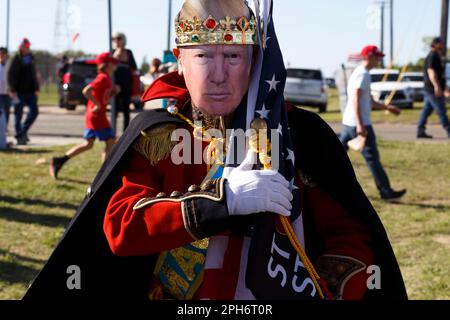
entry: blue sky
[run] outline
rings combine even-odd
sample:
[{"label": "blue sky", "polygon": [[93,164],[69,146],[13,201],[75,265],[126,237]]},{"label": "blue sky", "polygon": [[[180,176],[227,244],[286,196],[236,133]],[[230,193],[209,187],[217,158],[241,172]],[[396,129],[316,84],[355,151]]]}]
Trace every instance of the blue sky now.
[{"label": "blue sky", "polygon": [[[345,61],[350,53],[358,52],[365,44],[380,44],[379,30],[368,28],[368,9],[376,0],[275,0],[274,19],[279,40],[283,51],[286,64],[292,67],[302,67],[321,68],[326,75],[330,75]],[[167,41],[167,0],[112,0],[113,8],[113,29],[125,32],[128,37],[128,47],[133,50],[139,65],[145,55],[148,59],[161,56]],[[394,0],[395,8],[395,56],[399,63],[416,60],[426,53],[421,39],[425,36],[433,36],[439,34],[440,0]],[[11,24],[10,47],[15,49],[23,36],[29,37],[35,49],[54,50],[54,35],[57,0],[11,0]],[[108,50],[107,0],[70,0],[71,4],[79,10],[81,20],[73,25],[79,24],[81,36],[73,48],[95,53]],[[0,0],[0,44],[5,45],[5,16],[6,0]],[[173,12],[177,12],[182,4],[183,0],[173,0]],[[389,53],[389,36],[387,31],[385,41],[385,49]]]}]

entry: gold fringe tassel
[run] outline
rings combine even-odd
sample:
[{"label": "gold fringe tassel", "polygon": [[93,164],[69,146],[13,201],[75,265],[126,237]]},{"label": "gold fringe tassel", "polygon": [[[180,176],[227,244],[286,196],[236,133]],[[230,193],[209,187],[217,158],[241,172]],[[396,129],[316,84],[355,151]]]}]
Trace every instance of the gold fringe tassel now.
[{"label": "gold fringe tassel", "polygon": [[134,143],[133,148],[142,155],[150,161],[150,165],[154,165],[163,160],[167,157],[178,142],[171,140],[171,136],[173,132],[176,128],[176,125],[172,124],[165,124],[146,130],[148,131],[141,131],[141,137]]}]

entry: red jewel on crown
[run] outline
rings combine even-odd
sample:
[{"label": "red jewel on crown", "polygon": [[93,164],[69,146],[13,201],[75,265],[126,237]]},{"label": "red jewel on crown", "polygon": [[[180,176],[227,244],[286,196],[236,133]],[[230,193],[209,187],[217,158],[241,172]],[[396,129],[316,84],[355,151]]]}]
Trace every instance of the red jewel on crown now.
[{"label": "red jewel on crown", "polygon": [[233,39],[233,35],[229,34],[227,34],[224,36],[224,40],[227,42],[231,42]]},{"label": "red jewel on crown", "polygon": [[211,15],[205,22],[204,24],[206,28],[210,30],[211,31],[212,31],[216,28],[217,24],[217,22]]}]

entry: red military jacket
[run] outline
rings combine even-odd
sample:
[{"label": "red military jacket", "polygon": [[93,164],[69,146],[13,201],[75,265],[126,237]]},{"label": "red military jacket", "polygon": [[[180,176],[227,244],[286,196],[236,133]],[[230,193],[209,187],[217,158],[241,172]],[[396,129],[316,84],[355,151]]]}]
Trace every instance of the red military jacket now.
[{"label": "red military jacket", "polygon": [[[198,240],[187,226],[181,202],[166,201],[158,202],[139,209],[133,209],[141,199],[154,198],[163,193],[168,196],[174,192],[186,193],[192,185],[200,185],[207,173],[206,164],[190,164],[175,165],[172,161],[170,155],[158,161],[151,161],[138,151],[133,151],[126,164],[121,168],[122,185],[114,194],[107,208],[104,223],[104,232],[113,253],[122,256],[135,256],[152,254],[176,248]],[[367,274],[364,267],[348,274],[344,274],[342,259],[353,260],[364,266],[372,265],[374,258],[370,245],[370,234],[366,227],[355,221],[343,207],[317,185],[306,182],[299,171],[297,182],[301,191],[303,211],[311,222],[316,238],[320,238],[324,246],[316,262],[317,267],[329,275],[324,277],[330,287],[338,287],[340,297],[344,299],[361,299],[367,290]],[[202,282],[194,298],[227,299],[234,299],[239,273],[239,262],[236,258],[240,253],[242,241],[239,237],[231,237],[225,255],[222,269],[206,271]],[[161,95],[169,96],[181,100],[186,99],[186,89],[162,82],[156,82],[153,92],[156,99]],[[184,129],[191,129],[187,124]]]}]

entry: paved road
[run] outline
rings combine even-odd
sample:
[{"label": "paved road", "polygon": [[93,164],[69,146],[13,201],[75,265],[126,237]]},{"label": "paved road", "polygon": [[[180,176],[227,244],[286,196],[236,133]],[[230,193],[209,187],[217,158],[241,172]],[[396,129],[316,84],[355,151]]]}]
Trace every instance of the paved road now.
[{"label": "paved road", "polygon": [[[31,147],[65,145],[79,143],[82,139],[84,131],[84,107],[80,106],[74,111],[70,111],[54,106],[40,106],[40,113],[38,118],[31,129],[29,133],[30,142],[27,146]],[[11,114],[8,132],[8,141],[16,143],[13,137],[14,130],[13,127],[14,116]],[[122,133],[122,116],[120,113],[117,125],[118,123],[118,131]],[[132,110],[131,116],[132,118],[138,114]],[[158,103],[147,106],[149,108],[156,107]]]},{"label": "paved road", "polygon": [[[69,111],[53,106],[42,106],[40,109],[40,114],[38,119],[30,131],[29,135],[31,140],[29,146],[40,146],[63,145],[79,143],[81,139],[84,129],[84,116],[83,107],[79,107],[76,111]],[[443,129],[437,125],[428,126],[428,132],[436,138],[432,140],[419,140],[415,139],[416,127],[412,125],[375,124],[375,131],[380,139],[395,141],[417,141],[421,143],[450,143]],[[338,133],[341,128],[340,123],[331,123],[332,128]],[[12,134],[12,125],[10,122],[9,132],[10,134],[9,141],[14,141]],[[121,118],[118,119],[119,131],[122,132],[121,122]],[[160,102],[147,106],[150,108],[158,106]],[[11,123],[14,117],[11,114]],[[132,117],[136,115],[133,111]]]},{"label": "paved road", "polygon": [[[440,125],[431,125],[427,126],[427,132],[435,138],[431,140],[416,139],[416,132],[417,128],[415,125],[407,124],[388,124],[382,123],[380,124],[375,124],[374,126],[376,135],[380,139],[388,141],[414,141],[422,143],[450,143],[450,140],[447,136],[447,134],[444,130]],[[339,123],[329,123],[335,132],[340,132],[342,125]]]}]

